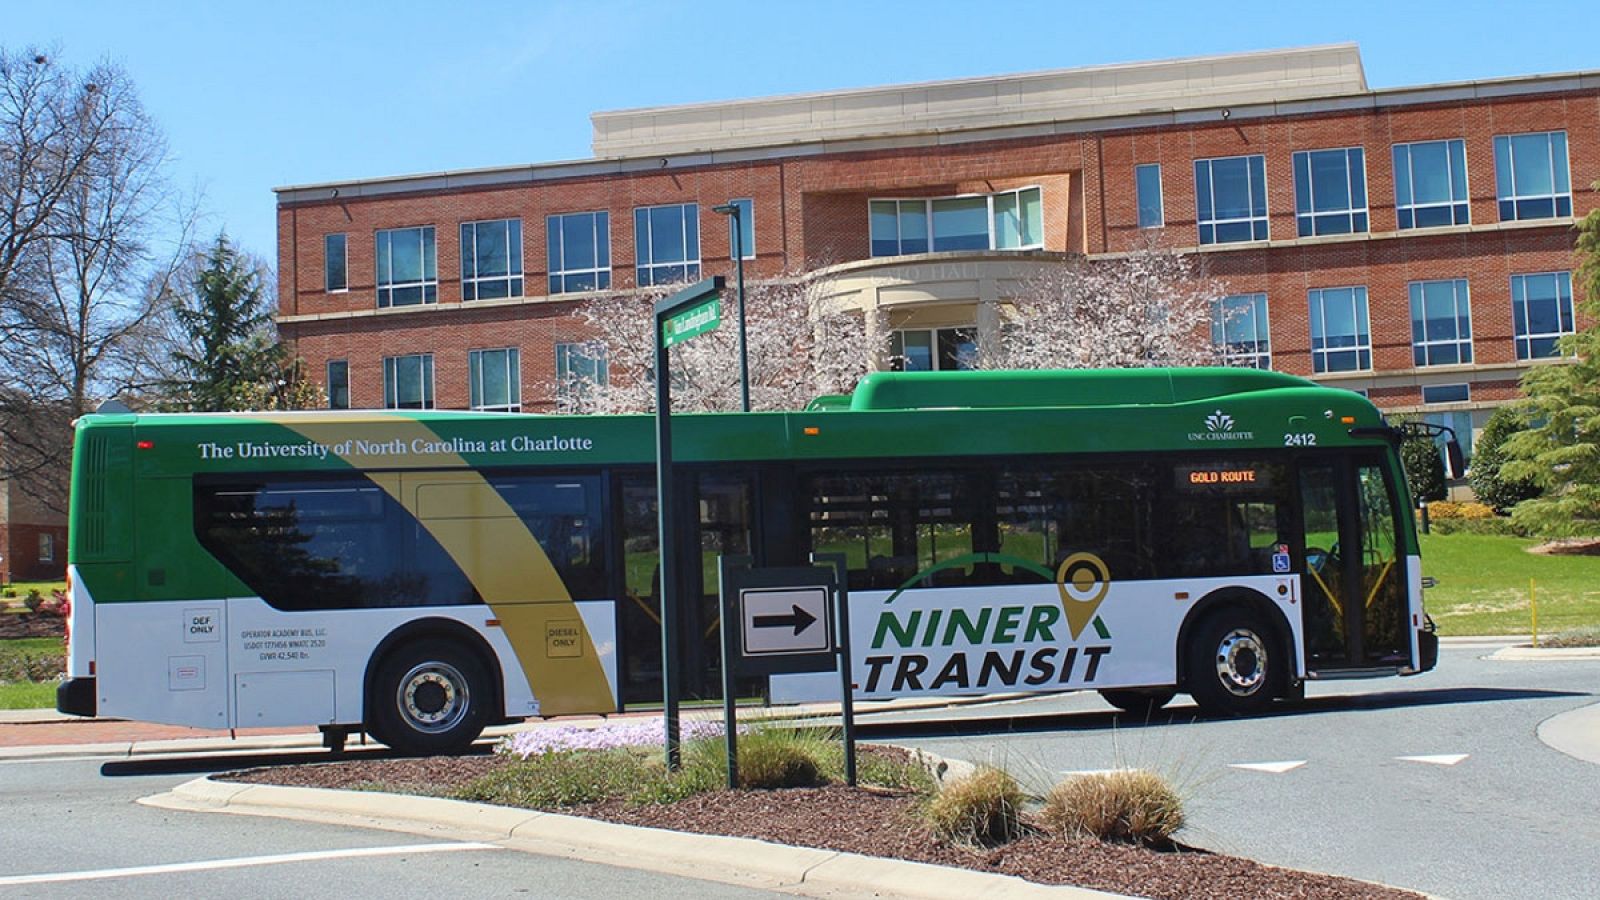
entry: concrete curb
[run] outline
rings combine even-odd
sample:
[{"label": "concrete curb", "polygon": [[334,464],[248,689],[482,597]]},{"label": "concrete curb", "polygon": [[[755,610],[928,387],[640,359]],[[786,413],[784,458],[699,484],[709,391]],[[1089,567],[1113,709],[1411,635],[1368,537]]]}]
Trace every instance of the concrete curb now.
[{"label": "concrete curb", "polygon": [[923,900],[969,900],[976,896],[1006,900],[1030,898],[1089,900],[1122,896],[1075,887],[1038,885],[1016,877],[818,849],[785,846],[752,839],[694,834],[604,822],[596,820],[451,800],[351,791],[227,783],[201,777],[139,803],[169,809],[256,815],[385,829],[429,836],[493,842],[515,850],[745,886],[769,888],[816,897],[919,898]]},{"label": "concrete curb", "polygon": [[1512,646],[1503,648],[1488,656],[1491,660],[1530,661],[1555,661],[1600,660],[1600,647],[1540,648],[1529,646]]},{"label": "concrete curb", "polygon": [[1537,736],[1546,745],[1575,758],[1589,763],[1600,764],[1600,703],[1555,715],[1541,723],[1537,729]]}]

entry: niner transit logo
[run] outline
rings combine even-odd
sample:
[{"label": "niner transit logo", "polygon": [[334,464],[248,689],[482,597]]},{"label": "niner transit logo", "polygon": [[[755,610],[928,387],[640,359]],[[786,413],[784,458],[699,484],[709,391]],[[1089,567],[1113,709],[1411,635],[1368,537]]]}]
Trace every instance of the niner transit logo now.
[{"label": "niner transit logo", "polygon": [[1205,431],[1189,432],[1187,436],[1190,441],[1222,442],[1231,441],[1247,441],[1255,439],[1252,431],[1235,430],[1235,421],[1231,416],[1218,409],[1204,419]]},{"label": "niner transit logo", "polygon": [[[924,693],[953,693],[1070,686],[1093,686],[1105,658],[1112,652],[1111,633],[1098,613],[1111,588],[1110,572],[1103,559],[1091,553],[1078,552],[1069,556],[1054,570],[1027,559],[996,553],[965,554],[918,573],[886,598],[871,628],[872,637],[859,689],[868,697]],[[939,572],[970,567],[1010,567],[1012,576],[1039,575],[1043,585],[1018,584],[980,588],[924,589]],[[1041,592],[1054,584],[1056,597]]]}]

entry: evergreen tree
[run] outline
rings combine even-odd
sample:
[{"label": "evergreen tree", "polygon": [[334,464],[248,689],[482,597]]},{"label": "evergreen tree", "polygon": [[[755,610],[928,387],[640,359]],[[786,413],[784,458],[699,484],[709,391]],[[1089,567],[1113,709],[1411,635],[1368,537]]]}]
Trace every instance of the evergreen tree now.
[{"label": "evergreen tree", "polygon": [[1413,502],[1428,502],[1445,499],[1447,493],[1444,463],[1438,446],[1431,437],[1421,436],[1406,439],[1401,446],[1401,458]]},{"label": "evergreen tree", "polygon": [[1470,485],[1479,501],[1495,508],[1498,512],[1507,513],[1519,502],[1539,495],[1539,486],[1530,480],[1508,478],[1502,470],[1507,459],[1504,444],[1508,437],[1528,427],[1527,421],[1512,407],[1501,407],[1492,414],[1476,442],[1468,475]]},{"label": "evergreen tree", "polygon": [[206,254],[194,278],[192,296],[176,305],[174,316],[187,345],[177,349],[171,354],[179,376],[171,388],[175,405],[191,410],[206,411],[301,407],[315,404],[295,361],[289,359],[272,326],[270,305],[263,290],[260,268],[238,251],[222,234]]},{"label": "evergreen tree", "polygon": [[1561,353],[1573,360],[1569,364],[1537,366],[1522,377],[1521,385],[1526,398],[1515,406],[1534,425],[1509,437],[1503,446],[1508,458],[1502,470],[1505,477],[1532,481],[1544,490],[1541,496],[1518,502],[1513,512],[1514,520],[1535,533],[1559,537],[1600,535],[1600,210],[1593,210],[1580,225],[1577,245],[1579,310],[1587,319],[1587,327],[1561,339]]}]

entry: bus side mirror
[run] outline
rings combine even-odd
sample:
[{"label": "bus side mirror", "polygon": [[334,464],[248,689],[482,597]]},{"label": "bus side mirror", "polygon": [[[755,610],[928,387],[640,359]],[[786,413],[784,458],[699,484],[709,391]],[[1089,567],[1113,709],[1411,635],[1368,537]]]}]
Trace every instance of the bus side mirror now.
[{"label": "bus side mirror", "polygon": [[1459,442],[1452,438],[1445,442],[1445,452],[1447,477],[1451,479],[1457,479],[1463,476],[1465,469],[1464,455]]}]

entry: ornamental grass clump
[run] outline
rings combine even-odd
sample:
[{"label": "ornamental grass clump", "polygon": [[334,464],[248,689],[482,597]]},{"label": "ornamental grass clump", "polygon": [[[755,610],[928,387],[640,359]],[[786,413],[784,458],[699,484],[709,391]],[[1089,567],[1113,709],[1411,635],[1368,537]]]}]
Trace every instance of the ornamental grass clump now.
[{"label": "ornamental grass clump", "polygon": [[771,789],[820,786],[828,780],[823,773],[823,760],[826,754],[825,737],[815,731],[772,727],[755,729],[740,738],[737,746],[739,783],[742,788]]},{"label": "ornamental grass clump", "polygon": [[928,801],[923,810],[926,820],[937,836],[948,841],[970,845],[991,846],[1015,839],[1023,833],[1021,814],[1025,796],[1016,780],[1002,769],[984,766],[966,776],[948,782]]},{"label": "ornamental grass clump", "polygon": [[1126,769],[1109,772],[1078,775],[1058,784],[1047,794],[1040,818],[1051,832],[1069,836],[1091,836],[1099,839],[1150,845],[1165,845],[1185,822],[1181,799],[1163,777],[1145,770]]}]

